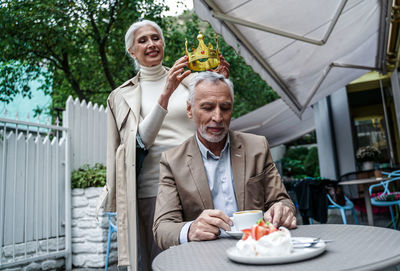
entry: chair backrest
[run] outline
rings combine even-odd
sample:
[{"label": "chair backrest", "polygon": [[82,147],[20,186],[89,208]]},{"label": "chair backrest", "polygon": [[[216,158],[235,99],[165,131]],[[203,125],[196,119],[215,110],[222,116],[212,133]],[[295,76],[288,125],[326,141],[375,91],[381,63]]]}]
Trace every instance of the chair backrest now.
[{"label": "chair backrest", "polygon": [[354,206],[353,202],[345,196],[344,197],[345,203],[342,205],[337,204],[330,196],[331,195],[327,194],[327,197],[331,205],[332,205],[338,208],[342,208],[346,206],[347,207],[353,208]]},{"label": "chair backrest", "polygon": [[335,202],[337,204],[342,206],[346,204],[345,199],[344,193],[342,187],[336,184],[334,185],[327,186],[328,198],[331,202]]},{"label": "chair backrest", "polygon": [[382,174],[387,175],[389,178],[393,176],[396,177],[396,176],[400,176],[400,170],[394,170],[396,171],[388,172],[382,171]]},{"label": "chair backrest", "polygon": [[369,188],[369,194],[371,195],[373,191],[373,189],[377,187],[381,187],[383,188],[383,192],[380,195],[380,196],[388,194],[391,192],[390,189],[389,184],[395,181],[400,180],[400,175],[386,181],[381,182],[377,184],[371,185]]}]

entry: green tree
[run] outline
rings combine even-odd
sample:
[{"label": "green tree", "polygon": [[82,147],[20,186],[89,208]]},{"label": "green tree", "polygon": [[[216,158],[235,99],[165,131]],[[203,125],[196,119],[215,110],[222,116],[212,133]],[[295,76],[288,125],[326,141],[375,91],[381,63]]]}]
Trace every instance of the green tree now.
[{"label": "green tree", "polygon": [[308,153],[308,148],[304,147],[292,147],[287,150],[283,158],[282,159],[282,164],[284,175],[297,177],[301,178],[305,176],[304,163]]},{"label": "green tree", "polygon": [[291,176],[296,178],[313,177],[320,177],[319,169],[318,152],[317,147],[312,147],[309,149],[306,147],[290,147],[287,151],[282,159],[282,163],[283,171],[284,175]]},{"label": "green tree", "polygon": [[[225,58],[230,64],[230,79],[233,81],[235,90],[235,97],[233,117],[235,118],[254,110],[278,98],[278,96],[252,68],[246,64],[244,60],[240,55],[236,53],[234,49],[227,44],[221,36],[218,37],[219,45],[219,49]],[[187,11],[179,17],[170,17],[164,19],[165,28],[164,33],[166,41],[165,58],[164,64],[171,67],[177,59],[184,54],[185,37],[188,41],[188,48],[197,47],[197,36],[200,29],[205,35],[205,41],[207,45],[210,41],[215,48],[215,42],[214,37],[215,33],[210,25],[206,22],[201,21],[193,11]]]},{"label": "green tree", "polygon": [[[164,66],[172,66],[175,61],[184,54],[184,41],[188,38],[189,46],[197,47],[196,36],[201,29],[208,38],[214,37],[214,32],[208,23],[201,21],[191,10],[178,17],[162,17],[161,13],[168,9],[162,1],[138,0],[84,0],[80,1],[66,0],[55,1],[51,0],[37,0],[23,1],[5,0],[0,5],[0,61],[3,65],[0,70],[0,101],[10,101],[17,92],[27,96],[31,94],[28,82],[33,79],[42,79],[41,89],[52,96],[52,114],[55,108],[63,108],[69,95],[104,105],[111,90],[135,75],[131,59],[125,54],[124,37],[127,28],[134,22],[141,18],[148,18],[160,24],[164,31],[166,42]],[[230,76],[235,86],[235,101],[233,117],[237,117],[275,100],[278,96],[244,61],[242,57],[238,54],[219,37],[219,49],[231,65]]]},{"label": "green tree", "polygon": [[304,161],[304,168],[306,175],[313,177],[319,177],[320,175],[319,163],[318,156],[318,151],[317,147],[311,147]]},{"label": "green tree", "polygon": [[141,18],[150,18],[161,23],[161,12],[167,9],[162,1],[155,2],[148,0],[84,0],[80,1],[66,0],[36,0],[24,1],[4,0],[0,5],[0,62],[5,64],[0,70],[0,101],[11,101],[15,93],[21,93],[26,96],[30,96],[30,89],[26,79],[34,79],[43,76],[42,89],[48,92],[52,89],[53,107],[64,107],[66,99],[69,95],[101,104],[105,104],[105,99],[111,90],[134,75],[131,63],[125,55],[124,44],[124,35],[131,23]]}]

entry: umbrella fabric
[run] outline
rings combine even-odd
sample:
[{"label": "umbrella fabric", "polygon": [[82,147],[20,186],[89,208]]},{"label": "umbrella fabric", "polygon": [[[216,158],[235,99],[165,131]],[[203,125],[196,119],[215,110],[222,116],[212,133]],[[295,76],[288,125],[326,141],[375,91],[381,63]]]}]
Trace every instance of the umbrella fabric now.
[{"label": "umbrella fabric", "polygon": [[314,118],[313,112],[311,108],[307,108],[300,119],[293,111],[289,109],[282,99],[278,99],[269,104],[266,105],[239,118],[232,121],[230,128],[234,130],[238,130],[242,131],[266,136],[270,145],[273,147],[293,140],[315,129]]},{"label": "umbrella fabric", "polygon": [[299,116],[305,112],[309,106],[338,90],[368,71],[373,70],[384,72],[385,41],[388,30],[387,19],[387,1],[371,0],[344,0],[340,1],[324,0],[288,0],[284,1],[260,0],[194,0],[195,11],[201,19],[208,21],[216,32],[222,35],[227,43],[231,45],[245,60],[278,94],[287,105]]}]

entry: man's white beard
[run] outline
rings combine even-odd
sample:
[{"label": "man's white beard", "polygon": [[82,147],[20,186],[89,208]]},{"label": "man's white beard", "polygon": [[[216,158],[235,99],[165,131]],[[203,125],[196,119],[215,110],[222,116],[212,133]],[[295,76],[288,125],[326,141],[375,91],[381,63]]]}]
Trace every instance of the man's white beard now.
[{"label": "man's white beard", "polygon": [[218,135],[211,135],[207,134],[206,129],[207,128],[203,126],[198,128],[198,131],[203,138],[209,142],[216,143],[217,143],[223,140],[225,137],[228,131],[228,129],[224,127],[224,129],[222,133]]}]

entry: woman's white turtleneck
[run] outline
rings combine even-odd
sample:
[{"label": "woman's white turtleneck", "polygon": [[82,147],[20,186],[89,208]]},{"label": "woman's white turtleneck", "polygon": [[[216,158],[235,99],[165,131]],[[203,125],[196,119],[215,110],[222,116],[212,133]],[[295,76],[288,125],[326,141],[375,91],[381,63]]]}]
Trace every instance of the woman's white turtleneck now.
[{"label": "woman's white turtleneck", "polygon": [[141,118],[144,120],[139,123],[139,133],[149,152],[144,161],[139,177],[139,181],[138,194],[139,198],[157,197],[157,191],[159,179],[159,162],[163,151],[180,144],[189,137],[194,135],[195,130],[194,125],[190,119],[186,116],[186,103],[188,91],[181,83],[170,97],[167,111],[158,104],[158,100],[164,89],[167,76],[167,72],[161,64],[153,67],[141,67],[140,70],[139,80],[141,88]]}]

